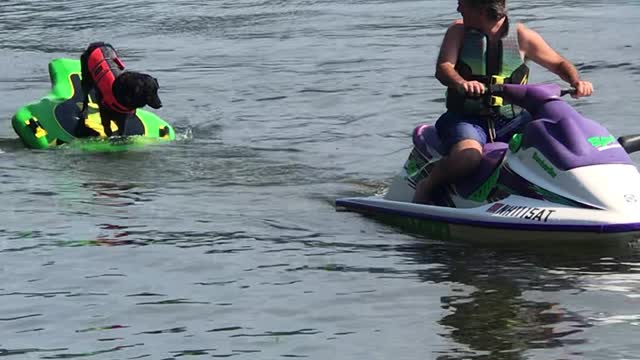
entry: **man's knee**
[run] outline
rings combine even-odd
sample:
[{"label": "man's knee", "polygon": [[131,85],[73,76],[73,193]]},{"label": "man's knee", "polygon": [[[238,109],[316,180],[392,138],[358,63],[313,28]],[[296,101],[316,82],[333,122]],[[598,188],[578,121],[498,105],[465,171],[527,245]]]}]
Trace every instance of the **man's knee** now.
[{"label": "man's knee", "polygon": [[478,141],[469,139],[470,140],[463,140],[457,143],[452,147],[448,156],[449,160],[449,163],[454,163],[462,170],[473,170],[479,165],[482,159],[482,145]]}]

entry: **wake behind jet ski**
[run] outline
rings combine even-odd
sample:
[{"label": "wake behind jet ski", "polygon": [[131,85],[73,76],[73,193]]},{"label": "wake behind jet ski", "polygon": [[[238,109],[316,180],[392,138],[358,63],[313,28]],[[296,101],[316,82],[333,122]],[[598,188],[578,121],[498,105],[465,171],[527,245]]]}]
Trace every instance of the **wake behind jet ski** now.
[{"label": "wake behind jet ski", "polygon": [[517,242],[527,240],[550,240],[556,242],[611,242],[617,240],[628,241],[640,238],[640,174],[626,151],[640,150],[640,137],[634,136],[616,139],[609,131],[596,122],[583,116],[560,97],[568,92],[553,84],[523,85],[506,84],[492,86],[490,95],[496,100],[515,104],[528,110],[533,119],[507,142],[495,142],[484,145],[482,162],[474,174],[441,189],[435,198],[435,206],[412,203],[416,184],[428,175],[434,164],[442,158],[442,144],[433,125],[419,125],[413,132],[413,148],[401,171],[393,180],[386,194],[382,197],[346,198],[336,200],[336,208],[378,215],[394,220],[400,219],[431,236],[485,242]]}]

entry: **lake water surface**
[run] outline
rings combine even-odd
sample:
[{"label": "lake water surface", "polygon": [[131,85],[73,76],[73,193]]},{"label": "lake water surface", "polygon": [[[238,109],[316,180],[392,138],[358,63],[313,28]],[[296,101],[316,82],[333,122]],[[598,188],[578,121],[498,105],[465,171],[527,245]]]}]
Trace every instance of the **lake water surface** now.
[{"label": "lake water surface", "polygon": [[[413,126],[433,120],[443,111],[443,87],[433,78],[436,53],[446,28],[457,15],[454,0],[405,1],[373,0],[96,1],[6,0],[0,6],[0,117],[6,120],[0,128],[0,357],[23,359],[195,359],[217,357],[245,359],[640,359],[640,254],[632,249],[543,251],[530,247],[515,249],[488,248],[426,239],[355,214],[334,212],[333,201],[338,197],[376,194],[382,191],[408,154]],[[50,88],[46,63],[57,57],[78,57],[90,41],[112,42],[129,68],[149,72],[159,79],[164,107],[156,112],[175,126],[179,140],[166,146],[115,154],[94,154],[75,151],[35,151],[23,149],[9,122],[17,107],[43,96]],[[634,0],[513,1],[509,2],[511,16],[541,33],[554,48],[571,60],[596,87],[596,96],[572,101],[580,111],[603,123],[616,135],[640,132],[636,106],[640,101],[640,38],[636,35],[640,17],[640,3]],[[533,82],[555,80],[554,76],[534,66]]]}]

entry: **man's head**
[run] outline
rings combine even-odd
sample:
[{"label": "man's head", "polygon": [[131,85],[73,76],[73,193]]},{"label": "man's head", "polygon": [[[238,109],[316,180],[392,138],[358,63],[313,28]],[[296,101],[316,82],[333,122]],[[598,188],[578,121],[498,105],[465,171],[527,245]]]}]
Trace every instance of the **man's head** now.
[{"label": "man's head", "polygon": [[464,15],[465,10],[478,11],[486,15],[489,20],[497,21],[505,17],[507,13],[506,6],[506,0],[458,0],[458,11]]}]

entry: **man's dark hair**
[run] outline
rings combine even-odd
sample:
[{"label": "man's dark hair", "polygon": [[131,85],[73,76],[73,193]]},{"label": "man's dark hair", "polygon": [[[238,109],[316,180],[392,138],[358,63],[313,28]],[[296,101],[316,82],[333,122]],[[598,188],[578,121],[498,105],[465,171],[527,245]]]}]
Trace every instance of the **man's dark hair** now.
[{"label": "man's dark hair", "polygon": [[487,16],[493,20],[499,20],[507,15],[506,0],[466,0],[470,6],[479,9],[483,9],[487,12]]}]

